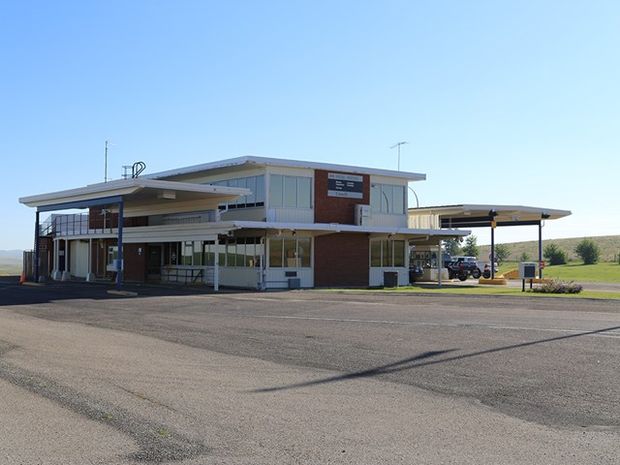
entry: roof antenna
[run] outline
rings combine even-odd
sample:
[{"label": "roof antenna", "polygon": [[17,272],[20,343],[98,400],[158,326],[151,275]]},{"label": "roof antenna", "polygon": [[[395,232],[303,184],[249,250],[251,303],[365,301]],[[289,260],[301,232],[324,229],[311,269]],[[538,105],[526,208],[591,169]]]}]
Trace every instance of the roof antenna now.
[{"label": "roof antenna", "polygon": [[392,149],[397,148],[398,156],[398,171],[400,171],[400,153],[401,145],[408,144],[408,142],[406,141],[403,141],[399,142],[390,147],[390,149]]}]

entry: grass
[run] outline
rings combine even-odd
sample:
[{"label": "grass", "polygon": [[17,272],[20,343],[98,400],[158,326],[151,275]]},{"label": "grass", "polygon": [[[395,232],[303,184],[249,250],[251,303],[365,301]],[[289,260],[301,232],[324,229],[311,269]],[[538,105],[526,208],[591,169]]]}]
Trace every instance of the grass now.
[{"label": "grass", "polygon": [[21,272],[22,268],[21,264],[17,265],[9,264],[0,264],[0,276],[19,275]]},{"label": "grass", "polygon": [[[579,262],[572,262],[564,265],[547,266],[543,272],[543,277],[558,279],[566,281],[574,281],[582,283],[594,282],[603,283],[620,283],[620,265],[616,263],[600,263],[592,265],[584,265]],[[499,271],[501,273],[518,268],[518,262],[506,262],[501,265]]]},{"label": "grass", "polygon": [[507,287],[503,286],[475,286],[477,285],[466,286],[460,285],[451,287],[448,283],[440,288],[434,285],[428,285],[406,286],[390,289],[374,289],[370,290],[362,289],[333,289],[333,291],[357,293],[375,292],[386,293],[413,293],[459,295],[489,295],[544,298],[552,297],[590,299],[616,299],[620,300],[620,292],[591,291],[585,290],[578,294],[545,294],[529,292],[522,292],[520,288]]}]

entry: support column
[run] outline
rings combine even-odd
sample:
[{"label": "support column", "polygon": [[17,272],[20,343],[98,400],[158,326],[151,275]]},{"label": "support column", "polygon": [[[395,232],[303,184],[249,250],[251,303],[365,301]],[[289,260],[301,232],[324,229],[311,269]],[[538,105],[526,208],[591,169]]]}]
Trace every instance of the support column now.
[{"label": "support column", "polygon": [[68,239],[65,239],[64,260],[64,265],[62,273],[61,278],[62,281],[66,281],[70,280],[69,261],[69,243]]},{"label": "support column", "polygon": [[442,246],[442,242],[440,239],[438,246],[438,287],[442,287],[442,274],[443,267]]},{"label": "support column", "polygon": [[216,236],[215,243],[214,266],[214,278],[213,276],[214,284],[214,291],[219,291],[219,244],[219,236]]},{"label": "support column", "polygon": [[124,203],[122,199],[119,204],[118,221],[118,243],[117,241],[118,252],[116,284],[117,289],[120,290],[122,285],[123,279],[123,269],[124,265],[123,260],[123,225],[124,207]]},{"label": "support column", "polygon": [[93,241],[90,237],[89,242],[88,261],[87,259],[88,266],[86,278],[87,283],[88,282],[94,282],[95,280],[95,275],[92,271],[92,257],[93,249],[92,247]]},{"label": "support column", "polygon": [[541,266],[543,259],[542,235],[542,221],[539,221],[538,226],[538,257],[539,265],[538,263],[539,269],[539,278],[543,279],[543,269]]},{"label": "support column", "polygon": [[39,238],[39,234],[40,224],[39,225],[40,214],[38,208],[35,214],[35,224],[34,247],[34,282],[38,282],[39,280],[40,253]]},{"label": "support column", "polygon": [[491,273],[491,279],[495,279],[495,239],[494,235],[495,229],[493,226],[491,229],[491,255],[490,259]]}]

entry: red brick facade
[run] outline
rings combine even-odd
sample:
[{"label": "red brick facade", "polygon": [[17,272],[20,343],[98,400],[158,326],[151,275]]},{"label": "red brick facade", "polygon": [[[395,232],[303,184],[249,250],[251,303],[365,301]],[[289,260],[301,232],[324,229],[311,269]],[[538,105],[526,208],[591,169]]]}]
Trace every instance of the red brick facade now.
[{"label": "red brick facade", "polygon": [[[316,287],[339,286],[369,286],[369,240],[367,234],[350,234],[340,233],[315,237],[314,266],[314,283]],[[315,223],[322,223],[354,224],[354,209],[356,204],[370,204],[370,180],[368,175],[363,175],[363,188],[362,199],[357,199],[328,196],[328,171],[320,170],[315,170],[314,193]]]},{"label": "red brick facade", "polygon": [[316,287],[337,286],[369,286],[369,237],[365,234],[341,233],[315,237],[314,279]]},{"label": "red brick facade", "polygon": [[[354,206],[357,204],[370,204],[370,179],[368,175],[363,175],[363,199],[357,199],[328,196],[328,171],[319,170],[315,170],[314,189],[314,193],[315,223],[329,223],[354,224]],[[349,173],[338,173],[341,174],[351,174]]]}]

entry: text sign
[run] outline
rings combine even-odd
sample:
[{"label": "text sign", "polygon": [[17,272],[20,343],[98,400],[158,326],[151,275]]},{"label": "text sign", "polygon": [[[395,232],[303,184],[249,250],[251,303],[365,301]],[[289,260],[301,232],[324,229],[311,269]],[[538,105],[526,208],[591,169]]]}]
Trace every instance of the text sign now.
[{"label": "text sign", "polygon": [[359,199],[363,199],[363,176],[334,173],[328,173],[328,196],[335,197],[341,197]]}]

